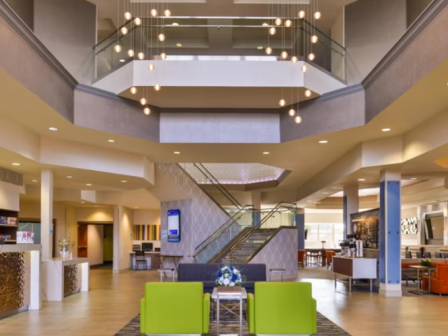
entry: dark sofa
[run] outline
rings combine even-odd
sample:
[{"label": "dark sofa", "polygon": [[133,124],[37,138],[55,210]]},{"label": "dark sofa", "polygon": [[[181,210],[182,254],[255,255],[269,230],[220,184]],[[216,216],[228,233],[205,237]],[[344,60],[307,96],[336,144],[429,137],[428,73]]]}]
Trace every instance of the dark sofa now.
[{"label": "dark sofa", "polygon": [[[178,271],[178,282],[202,282],[204,286],[204,293],[211,293],[216,286],[215,283],[219,269],[224,265],[216,264],[179,264]],[[254,286],[256,282],[266,281],[266,264],[233,264],[232,266],[240,270],[244,280],[243,287],[246,289],[247,293],[254,293]]]}]

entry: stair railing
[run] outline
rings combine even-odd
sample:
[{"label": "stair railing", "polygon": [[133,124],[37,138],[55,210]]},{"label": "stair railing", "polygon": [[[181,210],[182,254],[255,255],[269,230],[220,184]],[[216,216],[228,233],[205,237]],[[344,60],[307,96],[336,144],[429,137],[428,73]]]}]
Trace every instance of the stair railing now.
[{"label": "stair railing", "polygon": [[257,223],[249,230],[242,235],[236,243],[235,243],[227,254],[226,258],[228,258],[232,257],[232,253],[234,253],[253,233],[264,225],[274,214],[279,212],[279,210],[283,208],[294,209],[296,208],[296,204],[292,203],[285,202],[281,202],[275,206],[266,216]]}]

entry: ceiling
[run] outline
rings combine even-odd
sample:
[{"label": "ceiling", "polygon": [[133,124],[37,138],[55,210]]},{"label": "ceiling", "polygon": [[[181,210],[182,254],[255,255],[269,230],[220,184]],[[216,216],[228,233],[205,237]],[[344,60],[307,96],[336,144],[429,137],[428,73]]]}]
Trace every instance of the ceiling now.
[{"label": "ceiling", "polygon": [[[347,5],[357,0],[316,0],[311,2],[311,5],[302,5],[303,1],[296,2],[292,0],[274,1],[276,0],[266,1],[261,0],[254,2],[238,3],[238,0],[210,0],[198,2],[197,0],[191,1],[174,1],[164,5],[160,4],[152,6],[162,12],[164,8],[169,8],[173,16],[194,17],[275,17],[281,16],[286,17],[297,17],[297,12],[302,9],[307,13],[313,13],[318,10],[322,15],[321,19],[316,20],[316,27],[328,35],[330,35],[331,28],[342,13],[342,8]],[[124,23],[124,11],[129,11],[136,16],[145,17],[150,17],[149,12],[151,8],[151,2],[156,3],[156,1],[141,3],[130,3],[126,1],[118,0],[88,0],[98,6],[98,16],[99,42],[117,28]],[[253,39],[256,40],[258,32],[253,30]],[[308,14],[305,19],[312,21],[313,19]],[[169,19],[165,22],[170,23]]]},{"label": "ceiling", "polygon": [[[285,170],[283,169],[266,165],[257,163],[243,163],[245,164],[237,163],[225,164],[215,163],[202,163],[205,169],[205,173],[209,172],[218,180],[220,184],[247,184],[278,180]],[[209,180],[200,170],[204,171],[202,167],[197,168],[191,163],[183,163],[179,164],[188,172],[188,174],[200,184],[205,184],[210,183]]]}]

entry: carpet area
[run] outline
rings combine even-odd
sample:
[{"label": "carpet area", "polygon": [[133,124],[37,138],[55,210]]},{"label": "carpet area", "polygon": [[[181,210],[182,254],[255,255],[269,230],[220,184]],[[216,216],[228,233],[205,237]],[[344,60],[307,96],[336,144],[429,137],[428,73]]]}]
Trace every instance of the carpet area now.
[{"label": "carpet area", "polygon": [[[351,335],[318,312],[318,317],[317,326],[318,332],[314,335],[331,336],[349,336]],[[144,336],[140,332],[140,315],[138,315],[114,336]],[[239,333],[239,324],[226,323],[220,326],[220,334],[234,334],[234,335]],[[216,325],[215,323],[211,323],[209,332],[207,335],[211,335],[215,336],[217,334]],[[247,324],[243,324],[243,335],[249,335],[247,327]]]}]

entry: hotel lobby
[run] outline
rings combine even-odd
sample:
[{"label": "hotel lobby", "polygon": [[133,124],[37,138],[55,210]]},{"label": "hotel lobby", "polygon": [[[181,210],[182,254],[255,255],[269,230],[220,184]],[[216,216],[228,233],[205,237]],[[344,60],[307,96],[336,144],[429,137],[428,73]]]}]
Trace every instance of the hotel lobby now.
[{"label": "hotel lobby", "polygon": [[448,306],[448,79],[448,0],[0,0],[0,126],[0,335],[134,336],[153,335],[312,335],[355,336],[446,335]]}]

